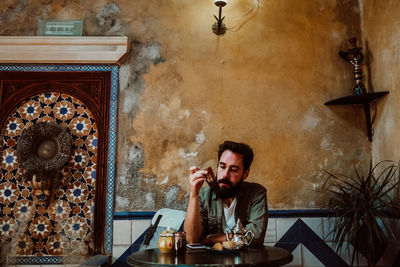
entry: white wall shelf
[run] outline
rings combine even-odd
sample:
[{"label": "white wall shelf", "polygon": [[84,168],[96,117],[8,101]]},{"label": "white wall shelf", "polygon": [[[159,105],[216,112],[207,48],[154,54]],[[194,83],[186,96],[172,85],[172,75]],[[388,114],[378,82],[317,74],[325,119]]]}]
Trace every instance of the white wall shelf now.
[{"label": "white wall shelf", "polygon": [[51,36],[0,36],[0,63],[56,63],[60,64],[65,63],[75,63],[82,64],[86,63],[105,64],[111,64],[116,63],[128,52],[128,37],[124,36],[89,36],[77,37]]}]

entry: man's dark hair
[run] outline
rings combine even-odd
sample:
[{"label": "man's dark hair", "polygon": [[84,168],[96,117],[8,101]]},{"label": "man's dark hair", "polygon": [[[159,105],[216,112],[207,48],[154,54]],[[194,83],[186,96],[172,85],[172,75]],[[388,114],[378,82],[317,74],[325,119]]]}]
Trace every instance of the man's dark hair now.
[{"label": "man's dark hair", "polygon": [[220,158],[224,151],[229,150],[236,153],[243,155],[243,163],[244,171],[245,171],[250,168],[251,164],[253,160],[253,156],[254,156],[252,148],[248,145],[244,143],[239,143],[231,141],[225,141],[223,144],[219,145],[218,156],[218,163],[220,159]]}]

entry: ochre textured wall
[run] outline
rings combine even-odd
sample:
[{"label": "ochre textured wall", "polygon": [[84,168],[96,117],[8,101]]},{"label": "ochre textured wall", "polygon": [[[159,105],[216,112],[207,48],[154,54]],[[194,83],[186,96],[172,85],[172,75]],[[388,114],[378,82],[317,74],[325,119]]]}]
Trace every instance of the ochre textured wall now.
[{"label": "ochre textured wall", "polygon": [[216,166],[217,145],[227,139],[249,143],[254,148],[255,158],[248,181],[259,182],[268,188],[268,200],[270,207],[284,209],[325,207],[326,203],[315,190],[323,183],[322,169],[351,174],[351,164],[368,161],[371,156],[371,145],[367,140],[362,110],[357,107],[326,107],[323,102],[352,93],[353,81],[351,65],[338,57],[338,49],[349,49],[348,38],[360,35],[360,17],[357,0],[259,0],[259,7],[243,17],[258,2],[253,0],[231,0],[223,10],[224,20],[230,30],[222,37],[215,36],[211,30],[217,10],[212,1],[152,0],[78,1],[44,0],[29,1],[16,0],[0,2],[1,35],[35,35],[37,19],[85,19],[84,35],[128,35],[131,41],[131,51],[120,68],[120,84],[116,190],[116,211],[156,210],[162,207],[186,208],[188,192],[188,168],[194,164],[201,167]]},{"label": "ochre textured wall", "polygon": [[400,106],[399,102],[400,92],[399,88],[400,84],[400,56],[398,52],[400,49],[400,22],[397,17],[400,13],[400,7],[398,1],[384,1],[372,0],[372,1],[362,1],[362,23],[364,46],[368,47],[370,57],[369,60],[369,82],[370,90],[379,91],[390,91],[389,95],[384,100],[379,102],[377,106],[377,117],[375,125],[375,134],[372,148],[374,161],[389,160],[399,161],[400,157],[400,137],[398,134],[400,130]]}]

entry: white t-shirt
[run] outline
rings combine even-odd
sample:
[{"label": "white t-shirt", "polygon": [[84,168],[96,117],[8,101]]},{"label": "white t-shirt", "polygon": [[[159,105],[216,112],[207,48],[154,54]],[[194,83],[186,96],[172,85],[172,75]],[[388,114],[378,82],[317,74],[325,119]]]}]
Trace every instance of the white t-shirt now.
[{"label": "white t-shirt", "polygon": [[234,199],[229,207],[224,203],[223,206],[224,212],[224,216],[223,229],[225,233],[227,229],[230,230],[234,227],[236,223],[235,220],[235,209],[237,204],[237,200],[235,197]]}]

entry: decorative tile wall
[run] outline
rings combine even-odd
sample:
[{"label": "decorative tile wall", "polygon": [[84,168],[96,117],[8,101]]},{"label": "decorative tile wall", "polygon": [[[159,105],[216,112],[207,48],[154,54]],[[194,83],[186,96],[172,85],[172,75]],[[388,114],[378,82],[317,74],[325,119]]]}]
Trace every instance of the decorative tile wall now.
[{"label": "decorative tile wall", "polygon": [[[93,224],[97,154],[97,127],[92,115],[82,102],[70,95],[54,92],[50,92],[33,96],[22,103],[9,116],[1,133],[1,146],[2,150],[0,172],[0,218],[1,256],[17,256],[32,255],[37,256],[88,255],[93,248],[92,229]],[[70,160],[65,165],[58,177],[54,177],[57,181],[54,194],[54,200],[49,203],[39,203],[32,194],[32,185],[24,179],[24,171],[19,165],[16,154],[16,145],[23,130],[41,121],[54,122],[66,126],[73,139],[73,143]]]},{"label": "decorative tile wall", "polygon": [[[41,212],[43,209],[37,207],[29,197],[31,188],[22,184],[22,187],[15,182],[21,174],[19,171],[9,171],[13,168],[15,157],[15,151],[1,149],[0,154],[0,164],[5,167],[0,173],[0,181],[3,199],[7,198],[10,203],[2,202],[0,216],[2,220],[0,226],[0,265],[31,265],[38,266],[46,264],[67,264],[64,266],[74,266],[69,264],[84,261],[78,257],[46,256],[9,257],[8,252],[15,251],[10,242],[15,236],[16,230],[20,230],[15,223],[18,219],[24,222],[33,221],[36,217],[31,213]],[[109,128],[106,188],[107,192],[105,218],[104,250],[106,254],[112,254],[112,228],[113,220],[115,163],[117,126],[118,89],[119,71],[118,65],[70,65],[48,64],[0,64],[0,71],[31,72],[110,72],[111,76],[111,86],[109,108]],[[93,212],[92,197],[95,191],[88,186],[83,188],[85,184],[82,180],[81,183],[67,188],[68,192],[64,197],[57,197],[63,200],[55,204],[50,214],[56,214],[57,218],[49,218],[44,212],[43,216],[50,220],[51,230],[49,224],[42,232],[49,232],[46,243],[54,233],[60,229],[59,224],[51,225],[52,221],[59,220],[70,221],[67,224],[70,231],[78,232],[82,230],[79,217],[83,219],[91,219],[89,213]],[[24,127],[18,119],[25,120],[21,118],[11,117],[6,127],[12,137],[4,143],[0,137],[0,147],[6,146],[11,148],[17,139],[15,137],[20,135]],[[65,100],[62,105],[53,106],[58,114],[60,120],[66,120],[69,125],[73,125],[72,121],[67,121],[71,107],[76,108],[74,101]],[[49,106],[42,98],[44,106],[35,104],[27,108],[25,112],[26,118],[40,113],[49,114]],[[22,237],[21,245],[26,246],[25,250],[32,250],[37,249],[30,234]],[[95,171],[91,171],[91,176],[89,168],[85,171],[78,171],[86,175],[83,179],[87,180],[86,185],[91,185],[90,179],[95,179]],[[85,160],[82,156],[87,156],[84,151],[77,151],[75,165],[83,165]],[[90,138],[81,137],[79,142],[86,142],[75,145],[97,146],[96,139],[92,139],[93,143],[88,145]],[[71,206],[65,205],[65,201],[69,203],[75,203],[79,197],[87,205],[74,205],[75,209],[70,210]],[[50,239],[53,248],[58,248],[62,243]],[[85,131],[83,125],[76,124],[75,131]],[[79,123],[85,124],[90,117],[87,113]],[[37,231],[43,228],[42,223],[38,223],[36,227]],[[29,233],[36,230],[31,228],[32,222],[28,228]],[[18,217],[9,216],[12,210]],[[39,121],[39,118],[33,119],[32,123]],[[78,212],[78,207],[84,207],[82,211]],[[81,177],[73,177],[78,182]],[[15,175],[16,180],[12,181],[12,175]],[[22,200],[15,203],[15,198]],[[86,200],[81,197],[87,194]],[[75,216],[77,221],[70,219]],[[75,250],[80,250],[78,245]],[[17,208],[21,212],[15,212]],[[84,216],[78,215],[83,212]],[[17,123],[12,124],[11,120]],[[48,119],[52,120],[50,115]]]}]

